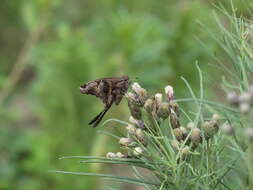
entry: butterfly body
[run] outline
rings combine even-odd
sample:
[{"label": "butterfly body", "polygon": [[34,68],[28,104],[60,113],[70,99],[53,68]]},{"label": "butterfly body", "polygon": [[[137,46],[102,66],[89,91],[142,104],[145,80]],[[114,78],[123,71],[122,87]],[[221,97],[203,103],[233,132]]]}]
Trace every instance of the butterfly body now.
[{"label": "butterfly body", "polygon": [[128,76],[123,76],[121,77],[114,77],[97,79],[84,84],[84,85],[80,86],[80,92],[84,94],[91,95],[93,95],[101,99],[104,104],[104,110],[98,114],[95,118],[91,120],[90,125],[93,125],[95,128],[102,119],[105,114],[113,104],[118,105],[127,91],[129,87],[130,82]]}]

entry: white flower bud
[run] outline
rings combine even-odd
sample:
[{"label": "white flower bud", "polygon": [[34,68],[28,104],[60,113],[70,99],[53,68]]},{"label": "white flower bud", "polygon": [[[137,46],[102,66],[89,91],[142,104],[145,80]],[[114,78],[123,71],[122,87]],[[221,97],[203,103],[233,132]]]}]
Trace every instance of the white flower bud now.
[{"label": "white flower bud", "polygon": [[136,128],[136,127],[130,124],[126,127],[126,129],[128,133],[128,134],[132,135],[135,134]]},{"label": "white flower bud", "polygon": [[193,129],[195,125],[194,126],[194,122],[189,122],[187,125],[188,130],[189,129]]},{"label": "white flower bud", "polygon": [[155,102],[157,106],[158,109],[159,106],[162,102],[162,94],[160,93],[156,93],[155,96]]},{"label": "white flower bud", "polygon": [[144,150],[140,147],[135,147],[133,151],[133,153],[135,156],[139,156],[143,154],[144,152]]},{"label": "white flower bud", "polygon": [[133,139],[129,138],[123,138],[125,137],[121,138],[120,137],[119,144],[122,146],[130,146],[134,143]]},{"label": "white flower bud", "polygon": [[117,152],[116,155],[117,158],[125,158],[127,156],[121,153],[122,152]]},{"label": "white flower bud", "polygon": [[112,152],[108,152],[106,155],[107,158],[116,158],[118,156],[116,154]]},{"label": "white flower bud", "polygon": [[170,101],[174,99],[174,91],[172,86],[169,85],[165,87],[165,92],[167,96],[167,100]]}]

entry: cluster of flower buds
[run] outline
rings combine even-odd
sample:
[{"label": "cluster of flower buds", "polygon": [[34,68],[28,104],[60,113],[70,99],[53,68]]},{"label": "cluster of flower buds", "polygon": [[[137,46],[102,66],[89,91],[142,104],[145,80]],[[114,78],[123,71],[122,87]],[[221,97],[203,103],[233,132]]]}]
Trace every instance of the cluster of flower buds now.
[{"label": "cluster of flower buds", "polygon": [[250,86],[248,90],[239,94],[238,94],[235,92],[229,92],[227,95],[227,101],[231,104],[239,108],[240,112],[243,113],[248,113],[251,109],[253,105],[253,85],[251,86]]},{"label": "cluster of flower buds", "polygon": [[128,155],[126,154],[124,154],[120,152],[115,153],[111,152],[108,152],[106,155],[107,158],[128,158]]},{"label": "cluster of flower buds", "polygon": [[137,83],[133,83],[132,86],[132,88],[133,92],[128,92],[126,95],[128,102],[128,106],[130,110],[131,114],[135,119],[140,120],[141,120],[142,116],[141,108],[143,107],[148,97],[147,91],[143,88]]},{"label": "cluster of flower buds", "polygon": [[218,121],[220,118],[218,114],[213,114],[212,119],[208,121],[205,121],[202,125],[203,131],[204,129],[204,135],[207,140],[211,138],[217,133],[219,129],[219,125]]},{"label": "cluster of flower buds", "polygon": [[137,120],[132,116],[131,115],[129,119],[130,123],[125,128],[127,133],[125,137],[120,138],[118,142],[121,147],[122,148],[127,150],[128,151],[127,154],[122,154],[121,157],[119,155],[113,154],[109,152],[107,155],[108,158],[125,158],[138,157],[143,155],[144,153],[144,149],[147,145],[147,141],[148,143],[144,130],[145,128],[143,123],[141,120]]}]

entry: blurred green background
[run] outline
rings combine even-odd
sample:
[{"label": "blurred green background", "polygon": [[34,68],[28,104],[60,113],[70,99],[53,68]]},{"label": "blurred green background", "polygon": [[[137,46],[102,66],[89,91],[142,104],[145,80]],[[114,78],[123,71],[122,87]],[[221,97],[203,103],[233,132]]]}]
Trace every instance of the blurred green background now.
[{"label": "blurred green background", "polygon": [[[132,77],[138,77],[137,81],[144,87],[150,91],[158,90],[162,92],[164,86],[169,84],[174,86],[177,97],[187,97],[185,85],[179,76],[184,76],[196,90],[198,83],[198,76],[194,62],[198,61],[210,85],[207,90],[212,91],[215,87],[214,77],[216,73],[208,64],[215,63],[211,55],[216,51],[218,46],[205,29],[197,23],[202,22],[211,32],[215,32],[215,24],[212,12],[214,8],[213,3],[220,2],[229,8],[230,2],[226,0],[220,1],[196,0],[163,0],[157,1],[147,0],[129,1],[109,0],[99,0],[95,1],[83,0],[68,1],[64,0],[2,0],[0,7],[0,173],[0,189],[34,190],[51,189],[55,190],[84,189],[105,189],[98,178],[63,175],[48,173],[48,170],[57,169],[72,171],[99,172],[110,172],[107,167],[96,165],[84,165],[71,160],[61,161],[56,158],[66,155],[90,155],[103,156],[109,151],[118,150],[112,145],[116,143],[109,138],[98,134],[99,128],[93,129],[87,125],[90,119],[104,107],[95,97],[81,95],[78,87],[85,82],[102,77],[128,75]],[[129,115],[126,109],[126,104],[124,100],[119,107],[113,107],[106,117],[127,120]],[[243,12],[243,2],[238,0],[234,4]],[[204,42],[205,46],[201,45],[200,41]],[[121,189],[130,189],[122,186]],[[99,127],[103,129],[112,127]]]}]

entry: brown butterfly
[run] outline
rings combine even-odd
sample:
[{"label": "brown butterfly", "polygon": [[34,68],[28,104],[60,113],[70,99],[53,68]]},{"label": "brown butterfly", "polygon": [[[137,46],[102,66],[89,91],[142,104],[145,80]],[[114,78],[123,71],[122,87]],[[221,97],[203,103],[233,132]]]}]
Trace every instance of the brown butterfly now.
[{"label": "brown butterfly", "polygon": [[120,103],[123,97],[127,91],[129,87],[130,83],[129,78],[128,76],[123,76],[121,77],[120,77],[103,78],[88,82],[81,86],[80,87],[80,91],[82,94],[93,95],[101,99],[104,104],[104,109],[95,117],[89,122],[89,125],[93,125],[93,127],[96,127],[102,119],[103,117],[112,105],[114,102],[117,106]]}]

